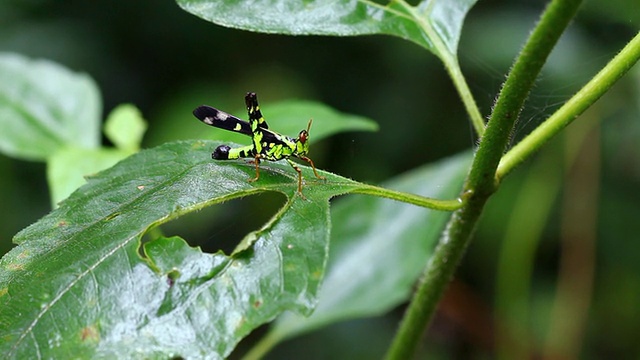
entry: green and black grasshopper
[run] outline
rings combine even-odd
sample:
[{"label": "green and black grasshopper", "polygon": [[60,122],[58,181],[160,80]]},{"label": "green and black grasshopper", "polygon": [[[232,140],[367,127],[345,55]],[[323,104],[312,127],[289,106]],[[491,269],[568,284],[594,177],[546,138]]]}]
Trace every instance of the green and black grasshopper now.
[{"label": "green and black grasshopper", "polygon": [[301,130],[297,138],[293,138],[271,131],[260,110],[256,94],[251,92],[246,94],[245,100],[249,118],[249,123],[227,113],[206,105],[199,106],[193,112],[194,116],[207,125],[244,134],[252,137],[252,144],[238,148],[232,148],[226,145],[219,145],[212,154],[212,158],[216,160],[227,160],[243,158],[254,158],[251,162],[255,164],[256,174],[255,178],[250,178],[249,182],[257,181],[260,175],[259,166],[261,160],[278,161],[284,159],[298,172],[298,192],[302,195],[302,174],[300,168],[289,157],[298,157],[310,164],[316,177],[320,179],[326,179],[319,175],[312,160],[306,156],[309,151],[309,131],[312,123],[310,119],[306,130]]}]

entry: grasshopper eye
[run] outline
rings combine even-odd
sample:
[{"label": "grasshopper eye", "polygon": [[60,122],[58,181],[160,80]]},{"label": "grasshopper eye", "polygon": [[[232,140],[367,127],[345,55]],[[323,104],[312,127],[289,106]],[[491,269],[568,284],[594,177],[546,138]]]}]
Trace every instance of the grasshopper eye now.
[{"label": "grasshopper eye", "polygon": [[301,143],[305,143],[307,141],[308,137],[308,132],[306,130],[302,130],[299,134],[299,136],[298,138]]}]

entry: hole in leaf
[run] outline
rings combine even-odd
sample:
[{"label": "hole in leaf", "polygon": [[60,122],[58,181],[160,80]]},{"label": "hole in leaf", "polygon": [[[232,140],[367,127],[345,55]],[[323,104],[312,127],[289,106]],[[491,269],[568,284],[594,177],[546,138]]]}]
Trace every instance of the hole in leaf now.
[{"label": "hole in leaf", "polygon": [[242,239],[250,232],[259,229],[274,216],[287,200],[283,194],[276,192],[264,192],[259,194],[229,201],[207,207],[199,211],[188,214],[161,226],[162,233],[167,237],[174,236],[179,236],[188,241],[190,246],[200,246],[203,252],[214,253],[220,250],[227,254],[231,253]]}]

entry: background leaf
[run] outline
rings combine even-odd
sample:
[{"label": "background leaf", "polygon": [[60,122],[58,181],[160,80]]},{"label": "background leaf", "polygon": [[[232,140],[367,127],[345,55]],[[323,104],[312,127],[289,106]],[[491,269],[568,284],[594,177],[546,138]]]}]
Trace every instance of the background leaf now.
[{"label": "background leaf", "polygon": [[125,150],[131,153],[138,151],[144,134],[147,128],[147,125],[140,112],[134,105],[128,104],[122,104],[117,107],[110,113],[105,122],[104,129],[104,133],[109,139],[118,149]]},{"label": "background leaf", "polygon": [[414,7],[401,0],[391,1],[385,6],[371,1],[357,0],[341,0],[337,1],[323,0],[306,1],[270,0],[260,0],[249,3],[230,0],[177,0],[178,5],[188,12],[219,25],[227,27],[259,32],[288,34],[293,35],[329,35],[346,36],[380,34],[393,35],[412,41],[440,56],[443,49],[439,43],[445,44],[448,53],[455,54],[464,17],[476,0],[441,0],[423,1]]},{"label": "background leaf", "polygon": [[74,191],[86,183],[85,176],[91,175],[115,165],[119,161],[132,154],[131,152],[113,148],[106,148],[88,149],[73,147],[66,147],[60,149],[48,158],[47,163],[47,181],[49,185],[52,208],[56,207],[58,203],[66,198]]},{"label": "background leaf", "polygon": [[114,165],[119,161],[139,150],[141,141],[147,126],[138,109],[134,105],[125,104],[117,107],[110,113],[105,123],[104,130],[105,134],[117,147],[109,148],[102,147],[95,149],[90,149],[74,147],[64,147],[50,156],[47,160],[47,177],[53,209],[61,201],[86,182],[85,176],[97,173]]},{"label": "background leaf", "polygon": [[16,54],[0,53],[0,129],[0,150],[9,155],[23,159],[42,160],[50,156],[62,147],[69,146],[88,148],[96,148],[100,142],[100,129],[101,103],[99,91],[92,79],[83,74],[74,73],[54,63],[43,60],[33,60]]},{"label": "background leaf", "polygon": [[[354,195],[339,201],[331,210],[332,224],[331,247],[327,274],[319,295],[319,306],[308,319],[288,312],[279,318],[268,336],[281,340],[334,322],[351,318],[364,317],[383,314],[407,299],[427,259],[430,255],[442,229],[450,213],[425,209],[381,198]],[[441,199],[455,198],[461,189],[463,180],[471,160],[471,154],[466,152],[414,170],[387,182],[384,187]]]},{"label": "background leaf", "polygon": [[[209,154],[219,143],[196,141],[168,144],[136,154],[94,177],[62,203],[59,208],[16,235],[14,241],[20,245],[0,259],[0,326],[3,330],[0,352],[11,358],[63,358],[68,356],[121,358],[166,356],[199,357],[210,354],[212,343],[219,357],[226,356],[240,339],[253,329],[289,308],[307,314],[316,303],[317,287],[323,276],[328,248],[329,220],[329,197],[354,190],[358,184],[326,172],[327,182],[316,181],[308,167],[302,167],[306,181],[304,193],[308,200],[297,197],[297,175],[286,162],[264,164],[259,182],[246,182],[254,172],[253,165],[242,162],[212,162]],[[139,240],[148,229],[181,215],[219,202],[265,190],[283,191],[289,198],[283,208],[262,228],[248,235],[243,242],[254,246],[238,250],[229,256],[222,254],[201,254],[175,239],[147,245],[150,252],[148,261],[139,257]]]}]

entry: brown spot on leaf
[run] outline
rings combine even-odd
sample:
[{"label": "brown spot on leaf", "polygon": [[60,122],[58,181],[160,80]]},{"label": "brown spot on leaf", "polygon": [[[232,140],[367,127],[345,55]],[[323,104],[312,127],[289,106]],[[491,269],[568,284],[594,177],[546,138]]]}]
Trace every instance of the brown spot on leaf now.
[{"label": "brown spot on leaf", "polygon": [[94,342],[98,342],[99,340],[99,334],[98,330],[95,325],[91,325],[86,327],[85,327],[81,330],[81,334],[80,334],[82,342],[83,341]]}]

